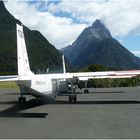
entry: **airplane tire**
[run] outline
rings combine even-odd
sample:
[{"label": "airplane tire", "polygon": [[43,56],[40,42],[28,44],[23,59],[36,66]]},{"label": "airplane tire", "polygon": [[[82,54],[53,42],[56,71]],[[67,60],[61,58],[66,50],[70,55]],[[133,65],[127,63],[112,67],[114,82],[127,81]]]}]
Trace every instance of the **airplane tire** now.
[{"label": "airplane tire", "polygon": [[26,97],[19,97],[18,99],[18,103],[26,103]]},{"label": "airplane tire", "polygon": [[69,103],[72,103],[72,96],[69,96]]},{"label": "airplane tire", "polygon": [[72,96],[70,94],[69,99],[69,103],[76,103],[77,101],[77,96],[76,95]]},{"label": "airplane tire", "polygon": [[23,97],[23,103],[26,103],[26,97]]},{"label": "airplane tire", "polygon": [[78,102],[77,101],[77,96],[75,95],[74,94],[73,99],[74,103]]},{"label": "airplane tire", "polygon": [[89,93],[89,90],[84,90],[84,93]]},{"label": "airplane tire", "polygon": [[84,93],[87,93],[87,90],[84,90]]}]

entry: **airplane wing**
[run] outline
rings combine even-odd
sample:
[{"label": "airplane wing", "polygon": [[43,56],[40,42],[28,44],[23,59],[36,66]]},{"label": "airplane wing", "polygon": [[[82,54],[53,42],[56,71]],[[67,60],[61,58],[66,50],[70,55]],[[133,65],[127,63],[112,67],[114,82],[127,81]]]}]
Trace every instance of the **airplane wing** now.
[{"label": "airplane wing", "polygon": [[[50,77],[54,79],[67,79],[71,78],[76,77],[80,80],[83,81],[90,79],[98,79],[113,78],[129,78],[133,77],[140,76],[140,70],[130,70],[128,71],[112,71],[96,72],[82,72],[72,73],[68,73],[52,74],[48,74],[47,77]],[[26,77],[25,79],[21,79],[18,75],[14,75],[12,76],[0,76],[0,81],[15,81],[24,80],[22,81],[26,80],[30,80],[30,79]]]},{"label": "airplane wing", "polygon": [[85,81],[89,79],[98,79],[113,78],[130,78],[135,77],[140,75],[140,70],[130,70],[126,71],[112,71],[96,72],[87,72],[71,73],[55,74],[48,74],[49,77],[56,79],[71,79],[75,77],[82,81]]},{"label": "airplane wing", "polygon": [[65,76],[66,79],[76,77],[80,80],[83,81],[90,79],[98,79],[113,78],[129,78],[133,77],[138,76],[140,75],[140,70],[130,70],[128,71],[112,71],[96,72],[88,72],[72,73],[66,73]]},{"label": "airplane wing", "polygon": [[17,75],[12,75],[10,76],[0,76],[0,82],[17,82],[30,81],[31,80],[30,77],[21,77]]},{"label": "airplane wing", "polygon": [[14,75],[12,76],[0,76],[0,82],[3,82],[1,81],[5,82],[12,81],[10,82],[14,81],[18,81],[19,80],[19,76],[18,75]]},{"label": "airplane wing", "polygon": [[74,76],[72,77],[78,77],[80,81],[81,80],[84,81],[90,79],[98,79],[113,78],[111,79],[116,78],[131,78],[137,76],[139,76],[140,74],[140,70],[130,70],[128,71],[111,71],[97,72],[87,72],[79,73],[75,73],[71,74]]}]

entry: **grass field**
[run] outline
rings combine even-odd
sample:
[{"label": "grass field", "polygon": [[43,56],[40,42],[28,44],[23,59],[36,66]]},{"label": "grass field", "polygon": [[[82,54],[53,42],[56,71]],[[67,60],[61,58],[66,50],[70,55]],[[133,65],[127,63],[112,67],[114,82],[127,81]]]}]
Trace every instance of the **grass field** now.
[{"label": "grass field", "polygon": [[5,88],[14,89],[18,89],[19,88],[15,82],[0,82],[0,88]]}]

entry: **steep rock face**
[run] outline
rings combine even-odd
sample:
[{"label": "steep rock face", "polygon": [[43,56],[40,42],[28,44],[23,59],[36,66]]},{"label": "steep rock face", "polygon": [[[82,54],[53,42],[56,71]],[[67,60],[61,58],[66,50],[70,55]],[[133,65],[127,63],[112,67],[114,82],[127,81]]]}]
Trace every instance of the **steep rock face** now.
[{"label": "steep rock face", "polygon": [[104,65],[108,67],[115,67],[121,69],[138,69],[140,66],[140,60],[139,58],[135,56],[120,44],[117,40],[113,39],[109,31],[105,26],[100,20],[96,20],[92,25],[91,27],[88,27],[83,30],[83,31],[78,37],[73,44],[65,48],[61,49],[61,52],[65,54],[66,58],[68,59],[72,66],[76,68],[89,66],[91,64],[99,64]]},{"label": "steep rock face", "polygon": [[[46,71],[48,67],[52,70],[55,69],[62,69],[62,60],[61,56],[62,54],[52,45],[48,42],[48,41],[40,32],[36,31],[32,31],[25,26],[24,27],[25,37],[26,41],[27,49],[29,57],[31,68],[34,72],[39,72],[37,71],[44,72]],[[21,22],[13,17],[7,10],[4,5],[3,1],[0,1],[0,51],[0,67],[0,71],[6,72],[10,72],[17,73],[17,54],[16,35],[16,23],[20,23],[21,25]]]}]

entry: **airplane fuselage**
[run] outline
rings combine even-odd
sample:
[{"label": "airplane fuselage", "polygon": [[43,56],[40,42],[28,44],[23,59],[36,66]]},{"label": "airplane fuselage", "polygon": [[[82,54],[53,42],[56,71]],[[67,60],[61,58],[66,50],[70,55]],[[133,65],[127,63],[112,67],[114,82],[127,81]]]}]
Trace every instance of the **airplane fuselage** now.
[{"label": "airplane fuselage", "polygon": [[[16,82],[18,83],[17,84],[21,87],[22,87],[22,90],[23,94],[26,93],[24,94],[28,93],[36,97],[43,97],[45,96],[49,98],[55,99],[56,95],[60,92],[67,92],[68,90],[68,85],[64,79],[57,79],[55,75],[56,74],[40,74],[36,75],[28,76],[28,80],[27,81],[21,78],[21,80]],[[60,76],[62,75],[61,73]],[[57,75],[58,77],[58,74]]]}]

